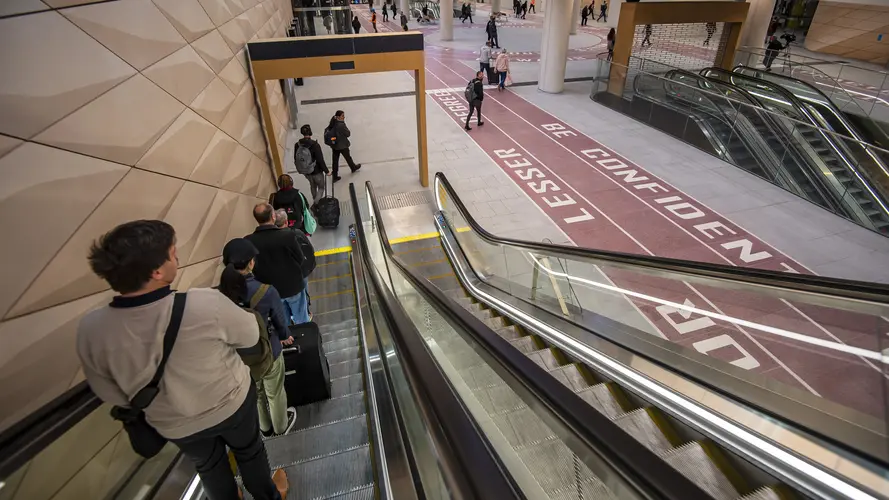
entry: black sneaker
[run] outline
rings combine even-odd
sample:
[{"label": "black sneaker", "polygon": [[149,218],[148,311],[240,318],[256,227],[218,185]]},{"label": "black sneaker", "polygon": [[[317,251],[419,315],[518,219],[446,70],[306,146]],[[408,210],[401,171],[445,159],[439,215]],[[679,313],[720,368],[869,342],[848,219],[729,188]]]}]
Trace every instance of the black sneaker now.
[{"label": "black sneaker", "polygon": [[296,422],[297,414],[297,410],[293,407],[288,407],[286,411],[287,413],[287,425],[284,431],[280,435],[285,435],[289,433],[293,428]]},{"label": "black sneaker", "polygon": [[472,130],[472,128],[467,125],[463,128],[468,131]]},{"label": "black sneaker", "polygon": [[341,177],[340,176],[336,176],[332,178],[334,183],[340,181],[341,179]]},{"label": "black sneaker", "polygon": [[262,431],[261,429],[261,434],[264,439],[267,439],[272,437],[275,435],[273,430],[266,431]]},{"label": "black sneaker", "polygon": [[484,122],[479,122],[478,121],[477,126],[483,126],[484,124]]},{"label": "black sneaker", "polygon": [[362,164],[357,164],[354,169],[350,170],[352,171],[352,173],[356,172],[361,169]]}]

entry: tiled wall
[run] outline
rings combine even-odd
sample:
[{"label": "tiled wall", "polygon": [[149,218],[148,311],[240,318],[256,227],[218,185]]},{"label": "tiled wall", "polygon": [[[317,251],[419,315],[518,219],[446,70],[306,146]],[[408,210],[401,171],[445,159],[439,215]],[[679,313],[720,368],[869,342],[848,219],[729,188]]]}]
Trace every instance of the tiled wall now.
[{"label": "tiled wall", "polygon": [[[245,57],[244,44],[251,39],[284,36],[291,19],[289,0],[125,0],[94,2],[82,0],[1,0],[0,9],[0,183],[0,261],[4,267],[0,303],[0,431],[82,380],[74,347],[75,326],[85,312],[110,299],[108,287],[90,272],[85,258],[90,241],[122,221],[153,217],[171,222],[177,230],[181,269],[176,287],[210,286],[219,271],[221,249],[226,240],[252,231],[251,207],[273,190],[273,179]],[[287,120],[280,88],[271,94],[276,121]]]},{"label": "tiled wall", "polygon": [[[820,0],[805,41],[805,47],[810,50],[827,54],[832,54],[879,64],[889,63],[889,4],[875,5]],[[878,35],[882,35],[882,39],[878,40]]]}]

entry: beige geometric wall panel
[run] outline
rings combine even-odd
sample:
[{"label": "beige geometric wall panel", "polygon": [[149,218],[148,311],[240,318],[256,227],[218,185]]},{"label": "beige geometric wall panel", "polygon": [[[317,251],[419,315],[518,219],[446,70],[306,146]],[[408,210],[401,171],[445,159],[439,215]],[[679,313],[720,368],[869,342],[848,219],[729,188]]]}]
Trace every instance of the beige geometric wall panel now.
[{"label": "beige geometric wall panel", "polygon": [[238,194],[222,190],[218,190],[216,195],[204,221],[194,250],[188,261],[189,265],[207,260],[220,255],[222,248],[226,242],[226,237],[238,200]]},{"label": "beige geometric wall panel", "polygon": [[22,144],[23,140],[13,138],[8,136],[4,136],[0,135],[0,159],[16,147]]},{"label": "beige geometric wall panel", "polygon": [[136,75],[70,115],[37,136],[37,141],[128,165],[134,165],[184,109],[183,105],[142,75]]},{"label": "beige geometric wall panel", "polygon": [[219,32],[233,53],[243,47],[249,38],[245,33],[242,26],[242,23],[239,18],[236,18],[219,27]]},{"label": "beige geometric wall panel", "polygon": [[204,9],[211,19],[212,21],[217,27],[222,25],[231,19],[233,15],[226,4],[226,2],[222,0],[199,0]]},{"label": "beige geometric wall panel", "polygon": [[[7,48],[0,51],[0,66],[4,75],[0,80],[0,133],[28,139],[58,120],[134,74],[134,69],[56,12],[45,12],[37,14],[10,18],[0,20],[0,46]],[[18,50],[9,50],[13,46]]]},{"label": "beige geometric wall panel", "polygon": [[6,0],[0,3],[0,16],[5,16],[35,12],[46,10],[50,7],[39,0]]},{"label": "beige geometric wall panel", "polygon": [[210,141],[218,131],[218,129],[191,110],[187,108],[163,134],[137,163],[137,167],[186,179],[190,176]]},{"label": "beige geometric wall panel", "polygon": [[250,161],[247,171],[242,181],[242,185],[239,191],[249,195],[256,195],[259,186],[261,175],[263,169],[268,169],[267,165],[255,156],[253,156]]},{"label": "beige geometric wall panel", "polygon": [[190,180],[218,187],[233,158],[238,144],[223,132],[217,130],[196,166],[189,179]]},{"label": "beige geometric wall panel", "polygon": [[[0,258],[5,262],[16,262],[4,270],[4,286],[0,288],[0,318],[9,308],[53,257],[79,226],[128,172],[125,166],[32,143],[27,143],[0,159],[0,228],[5,243],[0,246]],[[35,220],[52,220],[53,231],[42,230],[40,224],[35,225]],[[28,207],[29,217],[21,217],[22,207]]]},{"label": "beige geometric wall panel", "polygon": [[191,43],[211,30],[215,27],[210,19],[197,0],[154,0],[155,4],[185,39],[187,42]]},{"label": "beige geometric wall panel", "polygon": [[244,67],[244,62],[240,61],[238,57],[234,57],[223,69],[218,75],[233,93],[238,93],[250,77]]},{"label": "beige geometric wall panel", "polygon": [[249,150],[238,144],[232,156],[227,169],[223,174],[219,187],[231,191],[239,191],[251,159],[253,155]]},{"label": "beige geometric wall panel", "polygon": [[[886,64],[889,60],[889,9],[889,5],[872,5],[856,3],[836,2],[822,0],[818,5],[805,41],[805,47],[810,50],[828,54],[832,54],[879,64]],[[881,40],[877,40],[878,35],[883,35]]]},{"label": "beige geometric wall panel", "polygon": [[93,3],[100,2],[104,0],[43,0],[46,4],[53,8],[60,8]]},{"label": "beige geometric wall panel", "polygon": [[195,287],[210,287],[215,285],[214,277],[216,276],[216,270],[222,260],[221,258],[216,258],[208,260],[179,269],[176,282],[173,283],[175,289],[187,289]]},{"label": "beige geometric wall panel", "polygon": [[232,58],[234,54],[216,29],[191,44],[196,51],[213,70],[214,72],[219,73]]},{"label": "beige geometric wall panel", "polygon": [[[255,108],[254,93],[252,86],[245,85],[234,100],[222,122],[220,124],[220,128],[232,137],[238,139],[242,138],[251,119]],[[237,63],[233,63],[235,67],[240,67]]]},{"label": "beige geometric wall panel", "polygon": [[235,212],[230,224],[229,228],[225,241],[229,241],[234,238],[240,238],[253,233],[257,225],[252,213],[254,206],[263,201],[249,196],[239,195]]},{"label": "beige geometric wall panel", "polygon": [[189,105],[213,78],[215,74],[211,69],[189,45],[177,51],[144,70],[143,74],[185,105]]},{"label": "beige geometric wall panel", "polygon": [[165,217],[164,221],[172,225],[176,230],[177,255],[180,262],[180,266],[184,266],[189,260],[190,255],[197,241],[199,232],[216,194],[217,190],[212,187],[190,182],[186,182],[176,197]]},{"label": "beige geometric wall panel", "polygon": [[141,71],[148,66],[177,50],[187,43],[178,32],[150,0],[119,0],[104,4],[79,7],[60,11],[69,19],[109,49]]},{"label": "beige geometric wall panel", "polygon": [[216,126],[220,125],[235,97],[235,96],[220,78],[214,78],[208,85],[191,104],[191,108]]},{"label": "beige geometric wall panel", "polygon": [[4,381],[3,389],[0,393],[0,430],[43,405],[66,390],[70,381],[80,367],[75,348],[75,336],[77,323],[83,314],[110,300],[113,295],[109,292],[96,294],[42,311],[38,314],[33,314],[0,323],[0,373],[0,380]]},{"label": "beige geometric wall panel", "polygon": [[141,219],[163,219],[184,182],[183,180],[139,170],[133,168],[73,235],[18,301],[11,311],[11,315],[19,315],[66,301],[78,298],[107,289],[108,285],[92,273],[88,266],[87,257],[89,247],[93,240],[111,229],[122,221]]}]

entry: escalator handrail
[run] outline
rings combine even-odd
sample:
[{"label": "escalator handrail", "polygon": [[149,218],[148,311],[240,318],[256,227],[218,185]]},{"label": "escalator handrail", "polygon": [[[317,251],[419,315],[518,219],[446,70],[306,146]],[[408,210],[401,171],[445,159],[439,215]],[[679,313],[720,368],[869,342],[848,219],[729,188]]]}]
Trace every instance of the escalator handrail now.
[{"label": "escalator handrail", "polygon": [[[724,98],[730,102],[738,102],[740,107],[750,107],[758,116],[762,118],[769,130],[775,136],[781,138],[783,143],[789,145],[795,154],[792,158],[794,163],[798,163],[796,155],[801,154],[796,143],[789,138],[786,131],[776,123],[776,116],[764,108],[759,100],[745,89],[728,82],[713,80],[692,72],[683,70],[674,70],[667,73],[666,77],[675,72],[696,77],[700,86],[704,83],[725,87],[743,97],[747,102],[738,101],[727,96]],[[802,174],[817,190],[820,195],[836,214],[844,212],[842,205],[835,198],[832,191],[825,184],[823,176],[812,176],[808,162],[802,162],[799,169]],[[790,181],[795,185],[799,184],[791,177]],[[702,89],[708,91],[710,89]]]},{"label": "escalator handrail", "polygon": [[489,232],[476,221],[459,197],[444,173],[438,171],[433,179],[448,191],[450,198],[473,231],[483,239],[496,245],[512,246],[528,250],[589,260],[601,261],[671,273],[676,273],[722,281],[740,282],[748,284],[867,302],[889,306],[889,285],[836,278],[782,272],[644,255],[593,249],[557,244],[549,244],[497,236]]},{"label": "escalator handrail", "polygon": [[356,222],[355,227],[363,265],[380,300],[381,309],[392,328],[392,336],[400,355],[405,374],[427,421],[434,420],[430,426],[441,461],[446,467],[444,474],[455,497],[486,499],[523,498],[519,490],[497,459],[492,454],[490,445],[451,388],[449,383],[428,351],[420,334],[390,289],[382,284],[370,256],[354,185],[350,183],[349,189],[352,207]]},{"label": "escalator handrail", "polygon": [[[664,466],[663,460],[582,399],[501,337],[482,321],[467,311],[427,279],[418,275],[392,248],[383,222],[377,217],[377,226],[382,247],[403,276],[414,286],[435,309],[460,329],[471,333],[473,337],[499,365],[510,373],[514,379],[556,414],[582,443],[595,450],[628,482],[638,489],[645,498],[671,500],[711,499],[710,495],[673,468]],[[371,181],[366,181],[366,189],[375,214],[380,213]]]},{"label": "escalator handrail", "polygon": [[0,433],[0,481],[4,481],[99,407],[102,403],[89,386],[87,382],[83,381],[41,407],[7,429]]}]

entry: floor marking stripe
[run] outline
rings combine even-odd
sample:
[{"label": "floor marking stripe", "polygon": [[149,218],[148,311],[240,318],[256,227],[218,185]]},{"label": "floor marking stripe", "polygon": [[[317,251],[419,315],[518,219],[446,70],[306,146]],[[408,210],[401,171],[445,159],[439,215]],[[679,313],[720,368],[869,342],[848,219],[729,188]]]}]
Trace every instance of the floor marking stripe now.
[{"label": "floor marking stripe", "polygon": [[[317,257],[331,255],[341,253],[351,252],[351,247],[336,247],[338,248],[333,248],[316,251],[314,255]],[[348,260],[347,258],[342,260]]]},{"label": "floor marking stripe", "polygon": [[344,294],[350,294],[354,291],[351,287],[350,289],[321,295],[312,295],[311,298],[313,300],[317,300],[321,299],[328,298]]},{"label": "floor marking stripe", "polygon": [[351,272],[348,274],[324,278],[309,280],[309,283],[314,283],[332,280],[349,277],[350,279],[352,276]]},{"label": "floor marking stripe", "polygon": [[415,235],[407,236],[391,239],[389,241],[390,245],[415,241],[426,239],[436,238],[440,236],[438,232],[429,232]]}]

